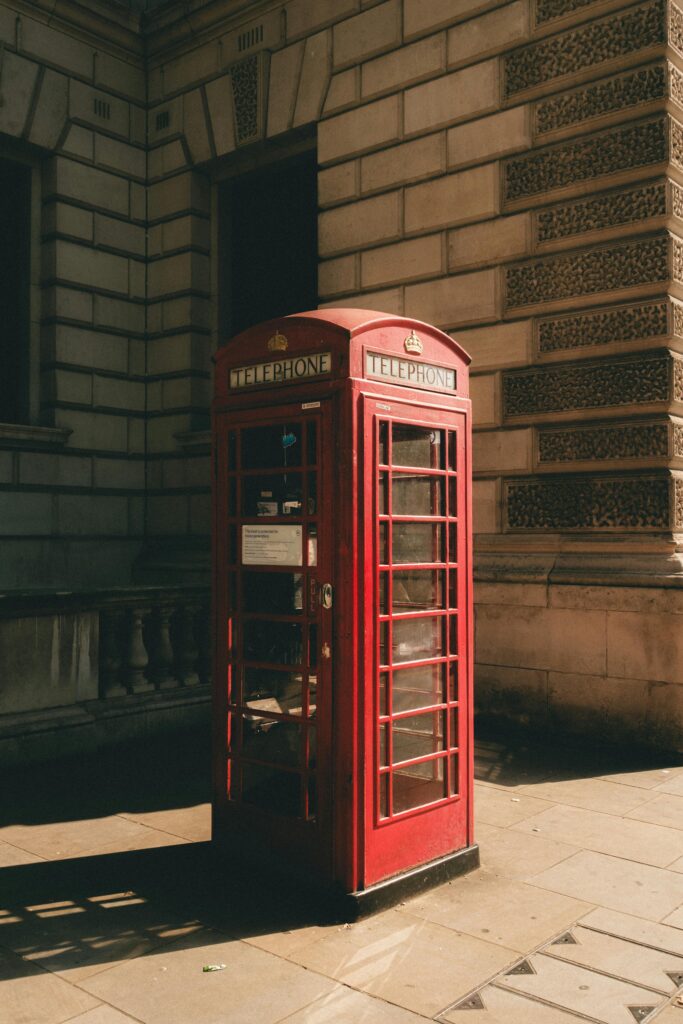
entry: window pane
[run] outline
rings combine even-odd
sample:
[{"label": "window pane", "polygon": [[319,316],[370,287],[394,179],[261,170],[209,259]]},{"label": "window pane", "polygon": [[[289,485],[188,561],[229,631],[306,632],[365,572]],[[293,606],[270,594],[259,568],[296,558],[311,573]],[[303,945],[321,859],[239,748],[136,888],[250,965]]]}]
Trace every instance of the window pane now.
[{"label": "window pane", "polygon": [[388,672],[381,672],[379,679],[379,713],[382,717],[388,714]]},{"label": "window pane", "polygon": [[388,764],[388,746],[387,741],[388,725],[381,725],[379,732],[379,740],[380,744],[379,757],[379,761],[380,767],[386,767]]},{"label": "window pane", "polygon": [[308,435],[307,440],[307,459],[309,464],[315,464],[317,461],[317,424],[315,420],[310,420],[307,424],[307,431]]},{"label": "window pane", "polygon": [[393,673],[393,711],[398,712],[421,708],[442,703],[444,690],[443,681],[445,668],[444,663],[398,670]]},{"label": "window pane", "polygon": [[383,622],[379,624],[379,633],[380,647],[379,656],[380,664],[384,665],[388,664],[388,622]]},{"label": "window pane", "polygon": [[308,475],[308,504],[307,508],[308,514],[312,516],[316,515],[317,509],[317,472],[311,471]]},{"label": "window pane", "polygon": [[280,815],[292,817],[300,817],[302,813],[301,802],[301,775],[297,772],[284,772],[268,766],[243,764],[241,769],[242,777],[242,789],[241,798],[243,802],[254,805]]},{"label": "window pane", "polygon": [[388,462],[388,445],[387,441],[388,433],[388,424],[385,422],[381,422],[379,426],[379,438],[378,461],[381,464],[386,465]]},{"label": "window pane", "polygon": [[394,620],[393,628],[392,654],[394,663],[423,660],[441,656],[443,652],[443,618],[432,617],[403,620]]},{"label": "window pane", "polygon": [[301,465],[301,423],[279,424],[243,429],[242,434],[242,469],[275,468]]},{"label": "window pane", "polygon": [[392,437],[393,443],[392,464],[397,465],[430,468],[443,468],[443,431],[403,424],[394,423]]},{"label": "window pane", "polygon": [[426,476],[422,475],[418,476],[394,473],[392,480],[392,515],[431,516],[443,515],[442,482],[439,477]]},{"label": "window pane", "polygon": [[388,544],[387,540],[388,536],[388,523],[383,522],[379,524],[379,560],[381,564],[388,564]]},{"label": "window pane", "polygon": [[378,497],[378,513],[381,515],[388,514],[387,488],[388,482],[388,475],[385,471],[379,474]]},{"label": "window pane", "polygon": [[394,563],[428,563],[442,561],[441,528],[440,524],[394,522],[393,527],[393,535],[392,554]]},{"label": "window pane", "polygon": [[244,571],[242,575],[243,585],[243,610],[248,613],[296,614],[303,612],[303,575],[299,573],[294,574],[284,573]]},{"label": "window pane", "polygon": [[393,770],[393,807],[394,813],[398,813],[422,806],[443,799],[446,795],[446,782],[443,770],[443,758],[421,765],[412,765],[406,768]]},{"label": "window pane", "polygon": [[245,716],[242,720],[242,745],[241,756],[244,758],[293,767],[300,765],[302,757],[301,727],[299,723],[262,718],[255,716]]},{"label": "window pane", "polygon": [[443,607],[444,573],[440,571],[400,570],[393,573],[393,585],[392,608],[393,612],[404,612],[434,609]]},{"label": "window pane", "polygon": [[276,475],[262,475],[251,477],[247,476],[242,478],[243,504],[243,514],[247,517],[266,517],[280,515],[301,515],[302,507],[302,477],[300,473],[285,473]]},{"label": "window pane", "polygon": [[380,813],[380,817],[384,818],[388,816],[388,804],[389,774],[379,776]]},{"label": "window pane", "polygon": [[270,669],[246,667],[244,671],[244,677],[242,701],[247,706],[262,711],[300,715],[302,711],[302,673],[289,672]]},{"label": "window pane", "polygon": [[287,665],[300,663],[302,659],[302,628],[299,624],[267,621],[246,621],[244,625],[244,656],[245,660]]},{"label": "window pane", "polygon": [[394,721],[393,726],[393,760],[394,764],[435,753],[444,749],[444,718],[443,711],[416,715]]},{"label": "window pane", "polygon": [[388,573],[385,571],[380,573],[379,586],[379,608],[382,615],[388,614]]}]

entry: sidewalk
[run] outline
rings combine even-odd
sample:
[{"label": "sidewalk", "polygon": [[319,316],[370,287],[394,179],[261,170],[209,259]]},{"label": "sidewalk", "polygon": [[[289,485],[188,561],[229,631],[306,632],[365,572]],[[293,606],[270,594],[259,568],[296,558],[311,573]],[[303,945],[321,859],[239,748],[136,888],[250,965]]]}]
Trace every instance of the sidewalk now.
[{"label": "sidewalk", "polygon": [[[432,1019],[451,1024],[571,1024],[577,1022],[683,1024],[683,762],[626,766],[608,754],[589,763],[585,752],[514,752],[514,747],[492,742],[479,744],[476,817],[482,869],[355,925],[326,925],[292,896],[249,877],[217,876],[208,854],[209,809],[199,797],[205,775],[188,771],[175,779],[161,767],[141,784],[137,767],[112,764],[73,787],[68,778],[29,778],[0,826],[0,1024],[278,1024],[417,1024]],[[202,972],[207,964],[225,964],[223,971]]]}]

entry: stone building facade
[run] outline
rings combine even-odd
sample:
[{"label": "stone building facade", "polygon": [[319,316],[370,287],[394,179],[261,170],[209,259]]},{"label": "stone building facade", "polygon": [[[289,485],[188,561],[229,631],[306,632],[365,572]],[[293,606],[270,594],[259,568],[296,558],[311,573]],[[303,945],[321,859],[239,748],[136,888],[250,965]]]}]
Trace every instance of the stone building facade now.
[{"label": "stone building facade", "polygon": [[[307,253],[317,267],[317,301],[324,306],[356,306],[419,317],[451,332],[473,357],[478,702],[481,711],[555,730],[683,749],[683,577],[679,544],[683,530],[683,182],[683,10],[672,0],[511,0],[171,0],[137,5],[109,0],[0,0],[0,159],[5,182],[23,181],[24,229],[1,259],[27,268],[21,331],[7,332],[1,356],[15,374],[0,427],[0,655],[7,669],[0,684],[0,748],[44,750],[72,736],[74,744],[202,714],[207,696],[206,580],[210,505],[208,427],[212,354],[236,320],[235,268],[255,263],[249,224],[237,231],[234,218],[254,176],[312,169],[318,186],[307,193],[319,226]],[[293,259],[277,213],[259,245],[272,275]]]}]

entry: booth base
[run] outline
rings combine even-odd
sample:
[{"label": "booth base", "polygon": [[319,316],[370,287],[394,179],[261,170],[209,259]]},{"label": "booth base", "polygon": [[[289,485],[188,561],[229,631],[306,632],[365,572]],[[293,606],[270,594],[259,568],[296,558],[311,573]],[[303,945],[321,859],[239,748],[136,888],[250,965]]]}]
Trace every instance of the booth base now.
[{"label": "booth base", "polygon": [[465,874],[480,867],[479,846],[475,844],[375,884],[363,890],[344,895],[339,902],[339,911],[344,920],[351,922],[385,909],[403,900],[444,883],[455,877]]}]

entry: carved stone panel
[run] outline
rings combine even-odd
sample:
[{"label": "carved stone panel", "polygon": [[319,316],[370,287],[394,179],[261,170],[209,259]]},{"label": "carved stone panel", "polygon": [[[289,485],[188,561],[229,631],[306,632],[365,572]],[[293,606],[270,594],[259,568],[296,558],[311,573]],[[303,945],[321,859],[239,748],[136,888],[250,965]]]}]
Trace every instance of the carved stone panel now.
[{"label": "carved stone panel", "polygon": [[677,478],[674,482],[674,529],[679,529],[683,528],[683,480]]},{"label": "carved stone panel", "polygon": [[[653,217],[666,215],[667,209],[667,194],[665,181],[620,191],[594,196],[571,203],[542,210],[536,216],[537,242],[542,243],[594,231],[643,221]],[[683,202],[683,193],[679,188],[680,197],[679,202]]]},{"label": "carved stone panel", "polygon": [[[557,412],[660,403],[667,404],[673,399],[680,400],[672,385],[671,358],[668,353],[656,353],[634,359],[604,360],[593,363],[547,366],[543,368],[507,372],[503,374],[503,406],[505,417],[533,416]],[[680,372],[679,360],[673,360]]]},{"label": "carved stone panel", "polygon": [[633,241],[530,261],[507,268],[505,273],[506,285],[506,307],[510,309],[641,285],[666,282],[669,277],[669,240],[667,235]]},{"label": "carved stone panel", "polygon": [[652,0],[642,6],[612,14],[608,17],[581,26],[563,34],[518,49],[504,59],[505,95],[509,97],[552,80],[664,43],[666,36],[666,6],[663,0]]},{"label": "carved stone panel", "polygon": [[265,100],[265,94],[263,86],[263,55],[255,54],[231,65],[232,86],[237,145],[249,143],[258,140],[263,135],[263,108]]},{"label": "carved stone panel", "polygon": [[577,10],[579,10],[596,2],[596,0],[536,0],[535,11],[535,20],[537,25],[543,24],[549,21],[568,16]]},{"label": "carved stone panel", "polygon": [[635,459],[666,458],[669,453],[669,420],[657,423],[623,423],[584,427],[550,428],[538,430],[538,460],[540,464]]},{"label": "carved stone panel", "polygon": [[525,156],[512,158],[506,161],[504,179],[505,201],[510,202],[531,197],[585,182],[607,175],[666,162],[669,156],[669,147],[682,158],[683,152],[683,128],[674,121],[670,131],[667,117],[663,115],[655,119],[623,126],[588,137],[554,146]]},{"label": "carved stone panel", "polygon": [[[537,133],[541,135],[579,124],[591,119],[632,108],[657,100],[666,100],[669,90],[669,78],[666,65],[661,64],[643,68],[596,82],[537,103],[535,119]],[[671,87],[673,97],[680,75],[672,68]]]},{"label": "carved stone panel", "polygon": [[[583,477],[572,475],[533,480],[505,481],[506,526],[508,530],[548,530],[552,531],[599,530],[666,530],[672,528],[671,515],[673,480],[667,475],[655,475],[620,477]],[[679,513],[683,513],[683,501]]]},{"label": "carved stone panel", "polygon": [[[669,305],[667,299],[612,307],[556,317],[543,318],[537,322],[538,349],[540,353],[559,352],[607,344],[664,338],[669,334]],[[674,321],[678,313],[678,328],[674,322],[674,331],[680,334],[683,329],[683,310],[674,304]]]}]

